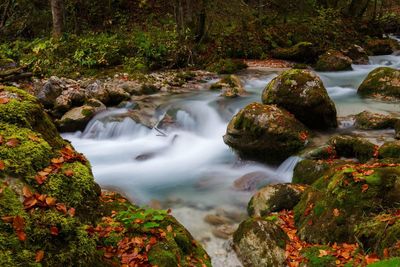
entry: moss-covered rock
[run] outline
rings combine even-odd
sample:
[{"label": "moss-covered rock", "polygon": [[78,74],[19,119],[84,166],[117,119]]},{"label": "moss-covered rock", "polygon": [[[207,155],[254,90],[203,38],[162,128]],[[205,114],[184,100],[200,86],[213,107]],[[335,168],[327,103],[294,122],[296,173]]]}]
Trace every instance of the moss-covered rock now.
[{"label": "moss-covered rock", "polygon": [[397,46],[396,41],[391,39],[370,39],[366,44],[366,50],[372,55],[385,55],[392,54]]},{"label": "moss-covered rock", "polygon": [[336,152],[337,157],[356,158],[360,161],[365,162],[374,157],[376,149],[375,145],[367,140],[362,138],[345,135],[338,135],[333,137],[329,140],[329,144],[333,147]]},{"label": "moss-covered rock", "polygon": [[299,203],[294,209],[296,224],[298,228],[298,233],[301,239],[314,243],[328,244],[330,242],[355,242],[355,237],[356,225],[383,209],[398,208],[400,197],[400,166],[397,164],[386,164],[382,162],[375,162],[375,164],[364,164],[350,163],[338,167],[334,167],[328,172],[317,180],[312,185],[303,195]]},{"label": "moss-covered rock", "polygon": [[382,158],[400,158],[400,140],[397,141],[389,142],[384,143],[379,149],[379,157]]},{"label": "moss-covered rock", "polygon": [[306,187],[301,185],[287,184],[278,184],[274,185],[269,185],[261,189],[255,193],[248,204],[248,208],[247,208],[249,216],[258,217],[265,216],[272,212],[277,212],[285,209],[289,210],[293,208],[300,200],[300,198]]},{"label": "moss-covered rock", "polygon": [[311,128],[324,129],[333,127],[337,127],[336,109],[334,103],[329,97],[325,88],[321,80],[314,72],[307,70],[292,69],[284,72],[270,82],[263,91],[262,98],[263,104],[275,104],[287,110],[295,115],[295,117],[307,126]]},{"label": "moss-covered rock", "polygon": [[368,130],[385,129],[390,128],[394,128],[395,123],[400,119],[398,119],[389,115],[387,115],[376,113],[372,113],[368,111],[363,111],[355,116],[355,126],[357,129]]},{"label": "moss-covered rock", "polygon": [[383,99],[387,98],[400,99],[400,71],[392,68],[386,67],[379,67],[369,73],[368,75],[359,87],[357,93],[364,97],[370,97]]},{"label": "moss-covered rock", "polygon": [[233,74],[248,67],[246,63],[242,60],[238,59],[221,59],[218,61],[213,63],[207,67],[208,70],[220,74]]},{"label": "moss-covered rock", "polygon": [[345,56],[342,52],[334,50],[329,50],[319,57],[319,58],[316,64],[315,69],[319,71],[338,71],[351,70],[352,59],[347,56]]},{"label": "moss-covered rock", "polygon": [[306,146],[308,135],[308,130],[289,113],[273,105],[264,105],[257,103],[252,103],[247,106],[236,114],[230,122],[228,126],[226,135],[224,137],[224,142],[238,152],[242,157],[246,158],[259,160],[265,162],[279,162],[296,153]]},{"label": "moss-covered rock", "polygon": [[306,184],[310,185],[313,183],[322,176],[325,172],[329,170],[331,166],[328,162],[315,160],[314,160],[305,159],[301,161],[295,166],[293,175],[292,182],[296,184]]},{"label": "moss-covered rock", "polygon": [[398,120],[394,125],[395,135],[395,139],[400,139],[400,120]]},{"label": "moss-covered rock", "polygon": [[239,258],[245,267],[251,267],[255,266],[266,267],[282,267],[286,266],[285,246],[288,239],[287,235],[283,231],[277,224],[276,222],[254,218],[250,218],[240,224],[238,230],[234,233],[233,240],[235,250]]},{"label": "moss-covered rock", "polygon": [[333,267],[337,266],[336,263],[336,259],[334,256],[330,255],[321,255],[321,250],[330,252],[329,251],[332,249],[328,246],[314,246],[306,248],[305,248],[301,250],[301,255],[304,257],[307,262],[300,265],[300,266],[305,267],[318,267],[322,266],[327,267]]},{"label": "moss-covered rock", "polygon": [[319,160],[323,159],[324,160],[328,159],[332,159],[336,157],[336,153],[335,148],[330,145],[324,145],[322,146],[316,147],[309,150],[304,151],[301,155],[304,159]]},{"label": "moss-covered rock", "polygon": [[271,51],[272,58],[273,57],[279,59],[290,60],[302,62],[311,62],[315,59],[317,54],[315,48],[313,44],[309,42],[300,42],[293,46],[288,48],[277,48]]},{"label": "moss-covered rock", "polygon": [[221,96],[231,98],[245,95],[247,93],[246,92],[242,83],[240,79],[235,75],[228,75],[217,82],[211,85],[210,89],[213,90],[220,90],[221,92]]},{"label": "moss-covered rock", "polygon": [[369,58],[367,52],[361,47],[357,45],[353,45],[348,48],[342,51],[344,55],[352,59],[354,65],[355,64],[365,65],[369,63]]}]

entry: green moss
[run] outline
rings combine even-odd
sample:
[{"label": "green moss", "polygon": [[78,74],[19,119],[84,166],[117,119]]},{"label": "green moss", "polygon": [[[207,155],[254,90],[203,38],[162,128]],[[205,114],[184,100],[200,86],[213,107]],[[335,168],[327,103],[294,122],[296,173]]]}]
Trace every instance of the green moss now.
[{"label": "green moss", "polygon": [[391,97],[400,98],[400,71],[389,67],[379,67],[369,73],[358,89],[358,94],[365,97],[378,96],[384,96]]},{"label": "green moss", "polygon": [[237,72],[243,69],[247,68],[247,64],[242,61],[243,60],[233,59],[220,59],[220,60],[216,62],[209,65],[207,69],[210,71],[215,72],[219,74],[232,74]]},{"label": "green moss", "polygon": [[292,182],[294,183],[305,184],[311,184],[313,183],[323,175],[330,167],[331,166],[327,163],[322,161],[311,160],[307,160],[307,159],[299,162],[296,166],[294,170]]},{"label": "green moss", "polygon": [[[25,179],[32,178],[36,172],[42,169],[49,164],[49,160],[53,154],[50,145],[37,134],[29,129],[17,127],[18,126],[0,122],[0,134],[4,140],[4,144],[0,145],[0,157],[4,162],[6,167],[5,172],[16,175],[21,175],[25,177]],[[13,139],[19,140],[14,146],[9,146],[5,143]]]},{"label": "green moss", "polygon": [[316,56],[316,52],[313,44],[309,42],[300,42],[295,45],[288,48],[277,48],[271,51],[273,57],[279,59],[291,60],[303,62],[312,62]]},{"label": "green moss", "polygon": [[352,64],[352,60],[348,57],[344,55],[339,51],[331,50],[327,51],[327,52],[320,56],[316,64],[315,69],[321,71],[337,71],[350,70],[352,69],[351,64]]},{"label": "green moss", "polygon": [[400,266],[400,258],[394,258],[390,259],[384,260],[378,262],[367,265],[369,267],[395,267]]},{"label": "green moss", "polygon": [[338,157],[345,157],[352,158],[352,157],[356,158],[362,162],[365,162],[369,160],[374,157],[375,149],[375,145],[368,141],[364,139],[356,137],[342,135],[340,136],[334,136],[329,140],[329,144],[334,148],[336,152]]},{"label": "green moss", "polygon": [[329,251],[331,247],[323,246],[313,246],[315,247],[310,247],[302,250],[301,253],[308,261],[306,265],[308,267],[319,267],[323,266],[325,267],[336,266],[336,258],[331,255],[328,255],[320,257],[320,250]]},{"label": "green moss", "polygon": [[387,142],[380,147],[379,150],[379,157],[382,158],[400,158],[400,141],[395,141],[391,142]]},{"label": "green moss", "polygon": [[94,110],[95,109],[91,108],[87,107],[89,108],[83,108],[81,112],[82,115],[86,117],[90,117],[94,114]]},{"label": "green moss", "polygon": [[8,103],[0,105],[0,121],[16,125],[20,127],[31,129],[41,134],[48,143],[56,148],[61,148],[65,143],[62,139],[48,116],[44,111],[36,98],[24,91],[13,87],[0,87],[0,91],[5,91],[10,99]]}]

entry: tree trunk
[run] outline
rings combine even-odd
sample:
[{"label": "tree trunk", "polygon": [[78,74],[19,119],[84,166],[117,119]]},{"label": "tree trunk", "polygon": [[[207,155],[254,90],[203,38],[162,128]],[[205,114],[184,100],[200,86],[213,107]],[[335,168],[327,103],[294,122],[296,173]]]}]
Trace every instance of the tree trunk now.
[{"label": "tree trunk", "polygon": [[51,0],[51,7],[53,22],[53,30],[52,34],[54,38],[60,38],[63,32],[63,0]]}]

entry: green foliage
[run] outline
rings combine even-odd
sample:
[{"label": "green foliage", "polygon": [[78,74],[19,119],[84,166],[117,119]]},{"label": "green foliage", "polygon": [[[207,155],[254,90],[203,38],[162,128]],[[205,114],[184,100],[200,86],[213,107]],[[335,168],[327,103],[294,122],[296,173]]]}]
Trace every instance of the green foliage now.
[{"label": "green foliage", "polygon": [[163,210],[146,209],[130,206],[128,206],[126,210],[122,211],[117,214],[116,218],[124,224],[127,228],[136,229],[148,230],[159,227],[161,222],[168,216],[168,212]]},{"label": "green foliage", "polygon": [[247,68],[247,64],[242,61],[243,60],[235,59],[231,59],[227,58],[229,59],[221,59],[218,61],[211,64],[208,68],[211,71],[215,72],[219,74],[232,74],[241,70]]},{"label": "green foliage", "polygon": [[391,258],[393,259],[384,260],[374,263],[368,265],[368,267],[389,267],[400,266],[400,258]]}]

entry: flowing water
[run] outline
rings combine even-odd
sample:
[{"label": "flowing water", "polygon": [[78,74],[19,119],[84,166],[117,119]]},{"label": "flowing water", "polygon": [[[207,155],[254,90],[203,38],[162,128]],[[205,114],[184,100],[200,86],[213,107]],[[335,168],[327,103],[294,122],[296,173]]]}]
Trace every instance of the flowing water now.
[{"label": "flowing water", "polygon": [[[210,84],[204,84],[204,90],[196,93],[170,97],[157,111],[157,119],[162,120],[167,113],[170,123],[161,122],[157,128],[149,129],[128,118],[121,119],[121,115],[129,112],[129,108],[111,109],[96,116],[89,124],[83,133],[64,134],[65,138],[70,140],[75,147],[90,159],[97,182],[104,187],[118,190],[134,201],[141,204],[160,203],[165,207],[171,207],[178,220],[189,229],[196,238],[202,241],[213,260],[214,266],[241,266],[224,240],[213,237],[211,226],[202,221],[205,215],[223,211],[232,213],[245,212],[246,205],[252,193],[239,191],[233,188],[234,180],[246,174],[255,172],[265,178],[261,183],[282,182],[290,182],[293,169],[299,158],[291,157],[280,166],[268,166],[253,162],[241,162],[222,140],[229,120],[240,108],[253,101],[260,101],[262,90],[271,79],[276,76],[278,72],[249,69],[240,75],[250,96],[234,99],[224,99],[215,92],[211,92],[206,89]],[[400,56],[396,55],[370,57],[370,65],[353,66],[353,71],[318,73],[327,88],[329,94],[336,104],[339,116],[345,116],[367,110],[383,113],[400,113],[399,103],[391,104],[358,98],[356,89],[369,72],[378,66],[388,66],[400,69]],[[342,128],[350,127],[346,123],[342,123]]]}]

